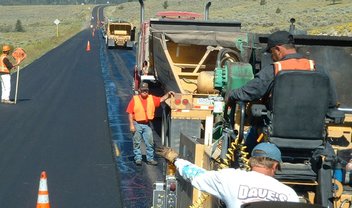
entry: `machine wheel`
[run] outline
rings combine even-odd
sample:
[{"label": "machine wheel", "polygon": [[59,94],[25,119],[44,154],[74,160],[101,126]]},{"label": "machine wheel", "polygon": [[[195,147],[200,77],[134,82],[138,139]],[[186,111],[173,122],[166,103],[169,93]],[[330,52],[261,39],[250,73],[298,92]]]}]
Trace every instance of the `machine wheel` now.
[{"label": "machine wheel", "polygon": [[109,49],[110,49],[107,38],[106,40],[106,48]]},{"label": "machine wheel", "polygon": [[108,37],[106,43],[107,49],[109,49],[116,48],[116,44],[114,40],[112,39],[108,39]]}]

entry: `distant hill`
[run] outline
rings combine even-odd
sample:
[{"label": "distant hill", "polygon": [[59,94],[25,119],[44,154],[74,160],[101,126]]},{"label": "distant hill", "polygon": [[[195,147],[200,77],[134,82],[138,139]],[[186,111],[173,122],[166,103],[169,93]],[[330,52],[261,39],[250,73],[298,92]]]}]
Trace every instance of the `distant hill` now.
[{"label": "distant hill", "polygon": [[[329,35],[352,36],[352,0],[258,0],[210,0],[211,4],[209,12],[209,20],[230,21],[240,21],[242,24],[242,31],[248,32],[265,33],[270,33],[280,29],[288,30],[290,25],[290,18],[296,18],[296,29],[315,35]],[[145,20],[155,16],[158,11],[188,11],[204,14],[204,7],[208,0],[144,0],[145,10]],[[140,17],[139,13],[140,9],[138,1],[136,2],[130,2],[115,6],[107,7],[104,11],[108,17],[122,18],[127,19],[138,26]]]},{"label": "distant hill", "polygon": [[0,5],[64,5],[69,4],[73,5],[84,4],[106,4],[107,2],[112,3],[119,3],[128,2],[128,0],[1,0],[0,3]]}]

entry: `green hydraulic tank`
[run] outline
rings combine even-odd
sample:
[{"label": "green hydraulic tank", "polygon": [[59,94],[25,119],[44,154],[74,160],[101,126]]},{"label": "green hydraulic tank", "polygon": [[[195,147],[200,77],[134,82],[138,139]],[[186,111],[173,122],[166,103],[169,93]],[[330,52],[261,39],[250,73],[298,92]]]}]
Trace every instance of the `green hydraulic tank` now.
[{"label": "green hydraulic tank", "polygon": [[244,85],[250,80],[254,78],[252,66],[248,63],[238,62],[228,62],[225,66],[224,68],[218,68],[215,70],[214,85],[215,88],[221,91],[230,91],[230,90],[239,88]]},{"label": "green hydraulic tank", "polygon": [[246,84],[247,82],[254,78],[252,66],[248,63],[236,62],[235,63],[229,62],[228,65],[228,79],[227,90],[230,90],[239,88]]}]

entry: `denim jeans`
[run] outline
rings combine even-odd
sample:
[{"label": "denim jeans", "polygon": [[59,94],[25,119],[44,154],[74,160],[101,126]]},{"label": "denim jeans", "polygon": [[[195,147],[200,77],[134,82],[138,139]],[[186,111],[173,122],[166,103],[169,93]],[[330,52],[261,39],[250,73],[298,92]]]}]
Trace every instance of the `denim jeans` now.
[{"label": "denim jeans", "polygon": [[257,140],[259,136],[258,132],[258,128],[254,126],[251,126],[249,130],[245,136],[245,141],[244,143],[247,147],[247,151],[248,151],[250,155],[251,153],[254,148],[258,143]]},{"label": "denim jeans", "polygon": [[134,156],[135,161],[140,160],[142,160],[141,145],[140,147],[141,143],[142,138],[143,138],[146,148],[146,155],[147,161],[155,160],[154,159],[154,147],[153,134],[152,130],[150,126],[146,124],[142,124],[135,122],[134,123],[136,130],[136,131],[133,136],[133,150],[135,157]]}]

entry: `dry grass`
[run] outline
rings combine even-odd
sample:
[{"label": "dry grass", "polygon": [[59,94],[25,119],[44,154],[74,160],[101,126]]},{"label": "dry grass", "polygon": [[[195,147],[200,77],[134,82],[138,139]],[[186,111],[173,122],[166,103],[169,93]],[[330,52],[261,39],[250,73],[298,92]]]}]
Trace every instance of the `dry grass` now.
[{"label": "dry grass", "polygon": [[[280,29],[287,29],[289,25],[289,20],[292,16],[297,20],[296,25],[297,29],[306,30],[310,34],[320,34],[352,36],[352,0],[341,0],[336,5],[331,5],[331,1],[321,0],[266,0],[266,5],[260,5],[260,0],[211,0],[212,4],[210,8],[210,20],[229,21],[238,21],[242,22],[242,30],[247,32],[268,33]],[[5,43],[12,45],[14,47],[20,47],[25,49],[28,55],[23,65],[24,66],[30,63],[83,29],[88,27],[91,15],[92,5],[39,6],[0,6],[0,46]],[[145,20],[155,16],[158,11],[189,11],[203,13],[206,0],[167,0],[168,8],[163,9],[164,0],[145,0]],[[138,27],[140,16],[140,8],[138,2],[130,2],[119,5],[107,7],[104,11],[106,15],[111,18],[120,18],[128,20]],[[20,20],[26,32],[13,32],[17,20]],[[58,18],[61,22],[59,26],[59,37],[56,37],[56,25],[52,22]],[[279,9],[279,13],[275,12]]]},{"label": "dry grass", "polygon": [[[311,34],[324,34],[329,35],[352,36],[352,0],[342,0],[332,6],[331,1],[323,0],[288,0],[284,1],[280,0],[266,0],[266,5],[260,5],[261,0],[212,0],[209,15],[211,20],[232,21],[240,21],[242,24],[242,30],[247,32],[268,33],[281,29],[288,29],[290,22],[290,18],[296,18],[296,29],[304,30]],[[166,9],[163,8],[164,0],[147,0],[145,3],[145,20],[155,16],[158,11],[170,11],[174,10],[181,11],[188,11],[204,13],[204,4],[209,1],[199,0],[167,0],[168,8]],[[123,18],[137,25],[139,24],[139,2],[129,2],[118,6],[106,8],[104,12],[108,17]]]},{"label": "dry grass", "polygon": [[[21,66],[24,66],[30,63],[69,38],[76,34],[84,28],[88,27],[91,15],[91,7],[89,6],[76,5],[68,6],[43,6],[37,5],[35,6],[0,6],[0,45],[5,44],[9,44],[15,48],[18,47],[24,48],[27,54],[27,58]],[[18,19],[20,20],[25,31],[26,32],[14,32],[15,25]],[[55,18],[60,20],[59,29],[59,36],[57,36],[57,27],[54,23]]]}]

